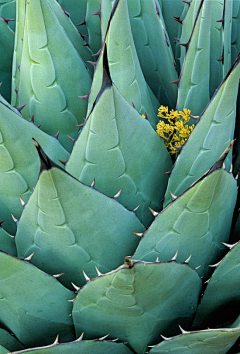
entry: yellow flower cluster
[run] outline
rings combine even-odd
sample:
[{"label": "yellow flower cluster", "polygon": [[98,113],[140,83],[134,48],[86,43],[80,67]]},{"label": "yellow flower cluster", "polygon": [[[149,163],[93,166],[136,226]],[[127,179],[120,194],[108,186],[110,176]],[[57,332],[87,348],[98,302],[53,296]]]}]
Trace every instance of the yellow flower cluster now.
[{"label": "yellow flower cluster", "polygon": [[157,125],[157,132],[160,137],[164,138],[166,142],[165,144],[171,154],[174,154],[180,151],[176,148],[185,144],[191,133],[194,127],[194,124],[190,126],[186,124],[190,121],[190,115],[191,111],[188,109],[183,109],[183,111],[176,111],[172,109],[169,113],[168,107],[160,106],[158,113],[158,117],[161,117],[168,121],[168,124],[161,120]]}]

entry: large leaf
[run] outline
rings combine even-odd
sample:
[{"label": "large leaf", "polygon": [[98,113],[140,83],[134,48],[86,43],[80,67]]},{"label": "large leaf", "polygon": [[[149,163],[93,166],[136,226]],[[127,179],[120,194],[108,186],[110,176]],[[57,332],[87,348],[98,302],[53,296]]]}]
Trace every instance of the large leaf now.
[{"label": "large leaf", "polygon": [[224,250],[223,242],[228,242],[231,228],[231,222],[237,195],[237,184],[232,175],[222,169],[219,169],[204,176],[188,190],[180,196],[158,215],[150,227],[145,233],[134,255],[134,259],[140,259],[146,261],[154,261],[158,255],[160,260],[169,260],[178,250],[178,261],[185,261],[191,254],[190,266],[195,267],[201,266],[198,270],[198,274],[206,279],[210,271],[209,264],[215,263],[222,257]]},{"label": "large leaf", "polygon": [[[134,108],[126,101],[112,82],[108,72],[106,53],[105,51],[105,63],[103,84],[101,92],[87,121],[75,145],[72,153],[66,167],[67,171],[82,182],[86,184],[90,185],[95,178],[95,188],[107,195],[112,197],[121,189],[123,189],[118,201],[130,210],[140,206],[136,214],[145,226],[149,226],[153,218],[151,213],[148,208],[149,206],[154,209],[160,210],[162,206],[160,202],[164,194],[168,177],[162,174],[171,168],[172,163],[163,141],[152,128],[148,121],[142,118]],[[139,156],[141,156],[141,163],[139,163]],[[148,149],[151,144],[151,150]]]},{"label": "large leaf", "polygon": [[[210,96],[209,91],[210,63],[209,61],[210,51],[210,29],[211,21],[212,1],[201,1],[197,14],[196,19],[191,37],[187,43],[180,43],[182,44],[186,44],[187,50],[184,60],[178,88],[177,110],[182,110],[185,108],[190,109],[193,115],[199,115],[204,109],[209,101]],[[191,4],[190,10],[192,8]]]},{"label": "large leaf", "polygon": [[150,87],[157,98],[161,105],[168,106],[175,109],[177,98],[177,89],[176,85],[172,85],[170,82],[177,80],[178,76],[175,65],[172,49],[165,26],[160,7],[156,9],[155,0],[151,0],[147,1],[143,0],[134,1],[128,0],[128,4],[131,27],[138,57],[145,78]]},{"label": "large leaf", "polygon": [[26,346],[45,345],[53,342],[58,334],[63,342],[70,341],[74,339],[72,320],[70,316],[72,305],[68,300],[72,299],[74,294],[62,286],[57,280],[33,266],[26,261],[15,258],[4,253],[0,252],[0,282],[1,296],[0,319],[1,323],[14,333],[21,343]]},{"label": "large leaf", "polygon": [[85,285],[85,278],[83,274],[83,270],[92,277],[96,276],[96,265],[101,272],[107,272],[119,266],[122,262],[126,254],[132,255],[140,239],[132,233],[133,229],[140,233],[145,229],[133,212],[128,211],[117,201],[102,194],[90,187],[84,185],[72,177],[64,171],[54,167],[48,171],[43,171],[29,201],[25,207],[21,218],[19,222],[16,237],[16,244],[19,257],[25,257],[34,252],[33,263],[38,267],[51,274],[65,273],[59,280],[65,285],[70,287],[72,282],[80,286]]},{"label": "large leaf", "polygon": [[10,105],[5,104],[0,97],[0,185],[0,220],[5,220],[4,229],[13,235],[16,230],[16,226],[11,216],[12,213],[18,219],[22,211],[22,207],[19,198],[22,194],[22,199],[26,202],[31,194],[36,183],[39,173],[40,164],[36,150],[33,143],[32,138],[38,141],[44,148],[54,162],[59,163],[58,159],[67,160],[69,155],[59,143],[57,139],[46,134],[40,130],[31,122],[26,121],[12,110]]},{"label": "large leaf", "polygon": [[[170,190],[173,194],[178,195],[183,192],[212,166],[233,139],[236,113],[236,102],[240,73],[240,55],[208,105],[201,115],[193,131],[178,157],[170,176],[165,198],[165,206],[171,201]],[[229,160],[225,163],[229,166]],[[229,159],[232,159],[230,154]]]},{"label": "large leaf", "polygon": [[20,80],[18,94],[18,101],[20,106],[27,104],[22,111],[23,116],[29,121],[33,114],[37,125],[41,124],[41,129],[49,134],[54,135],[60,130],[59,141],[70,151],[73,145],[67,135],[76,138],[78,134],[78,130],[77,125],[82,123],[86,114],[87,106],[87,102],[78,98],[78,96],[88,94],[91,84],[91,75],[79,53],[78,47],[83,48],[84,42],[74,26],[55,0],[30,0],[26,5],[26,14],[25,21],[24,38],[20,70]]},{"label": "large leaf", "polygon": [[[108,56],[109,68],[112,80],[122,95],[130,104],[134,104],[137,111],[141,114],[145,114],[146,113],[150,122],[155,129],[157,121],[157,113],[159,105],[158,101],[145,81],[134,44],[128,10],[127,0],[119,0],[115,1],[112,11],[112,0],[106,0],[107,3],[103,2],[104,9],[101,16],[101,22],[104,23],[107,31],[105,38],[105,42],[108,50]],[[100,65],[103,59],[99,58],[99,63],[95,72],[100,71],[98,74],[99,80],[94,80],[93,84],[95,88],[92,86],[90,98],[90,107],[88,107],[88,113],[90,111],[98,93],[101,87],[102,65]],[[110,21],[109,19],[109,15],[111,12]]]},{"label": "large leaf", "polygon": [[113,339],[117,336],[120,340],[128,342],[129,347],[138,353],[145,353],[148,345],[156,343],[160,334],[175,333],[178,331],[178,324],[188,327],[195,311],[201,287],[201,281],[196,272],[186,265],[173,262],[161,263],[146,263],[137,261],[133,262],[128,257],[122,267],[110,273],[99,277],[88,282],[79,292],[73,306],[73,319],[77,334],[78,336],[83,330],[86,334],[86,338],[90,338],[110,333],[109,338]]}]

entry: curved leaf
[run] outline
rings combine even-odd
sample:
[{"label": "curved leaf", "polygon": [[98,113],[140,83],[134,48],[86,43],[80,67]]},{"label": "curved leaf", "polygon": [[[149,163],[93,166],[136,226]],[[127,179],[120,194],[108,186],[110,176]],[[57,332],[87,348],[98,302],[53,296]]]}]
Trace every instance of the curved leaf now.
[{"label": "curved leaf", "polygon": [[[161,205],[160,201],[163,197],[167,182],[168,176],[162,174],[171,168],[172,163],[163,141],[153,130],[149,122],[142,118],[132,106],[125,100],[107,75],[107,68],[105,68],[102,90],[86,123],[75,145],[72,153],[66,167],[67,171],[82,182],[90,186],[94,178],[95,180],[95,188],[107,195],[112,197],[121,189],[123,189],[118,199],[120,203],[130,210],[140,206],[136,213],[140,220],[145,226],[149,226],[153,218],[151,213],[148,208],[149,206],[155,210],[161,210]],[[139,163],[139,155],[141,158],[142,164]],[[147,148],[151,143],[151,151]]]},{"label": "curved leaf", "polygon": [[[27,262],[0,252],[0,281],[1,297],[0,320],[25,346],[42,345],[53,342],[58,333],[62,341],[70,341],[74,339],[72,320],[69,316],[71,311],[72,305],[68,300],[72,299],[75,294],[65,288],[55,279]],[[13,291],[14,287],[18,291]]]},{"label": "curved leaf", "polygon": [[22,211],[22,206],[19,199],[20,194],[25,203],[28,199],[37,181],[39,173],[40,164],[37,153],[33,143],[32,138],[38,141],[45,149],[54,162],[59,163],[58,159],[67,160],[69,155],[58,142],[56,138],[49,136],[40,130],[31,122],[26,121],[12,110],[10,105],[5,105],[4,101],[0,101],[0,106],[0,218],[5,220],[4,229],[13,235],[15,234],[16,226],[11,216],[12,213],[15,218],[19,218]]},{"label": "curved leaf", "polygon": [[110,341],[106,341],[99,339],[101,340],[92,340],[94,341],[86,340],[77,340],[73,342],[69,343],[54,344],[45,347],[35,348],[19,351],[10,354],[22,354],[27,353],[32,354],[30,353],[49,354],[67,354],[65,353],[83,354],[131,354],[132,352],[125,344],[112,342]]},{"label": "curved leaf", "polygon": [[191,332],[187,332],[175,337],[168,338],[150,350],[149,354],[190,354],[226,354],[240,335],[240,329],[209,329],[201,331]]},{"label": "curved leaf", "polygon": [[[212,166],[233,139],[236,113],[236,102],[240,73],[240,54],[237,60],[220,86],[206,108],[201,115],[193,131],[178,157],[170,176],[165,198],[165,206],[171,201],[170,191],[175,195],[182,193],[204,173]],[[231,153],[226,162],[227,167],[231,158]]]},{"label": "curved leaf", "polygon": [[132,261],[127,258],[124,265],[110,273],[92,280],[87,283],[79,292],[73,306],[73,319],[77,334],[78,336],[83,330],[86,334],[86,337],[90,338],[110,333],[109,339],[117,337],[123,341],[127,341],[130,347],[137,353],[144,353],[148,345],[156,343],[160,333],[176,333],[178,324],[185,326],[189,326],[192,317],[195,311],[201,287],[201,281],[196,272],[186,265],[173,262],[165,263],[147,263],[136,261]]},{"label": "curved leaf", "polygon": [[240,305],[240,294],[239,290],[240,274],[240,241],[237,244],[233,246],[221,262],[216,265],[216,269],[211,277],[197,310],[193,325],[194,325],[194,328],[202,328],[205,326],[214,326],[221,321],[223,322],[234,317],[239,313]]},{"label": "curved leaf", "polygon": [[93,278],[96,274],[95,265],[102,272],[108,272],[120,265],[126,254],[132,255],[139,241],[137,236],[133,235],[132,231],[142,232],[144,228],[133,212],[127,210],[115,200],[107,197],[90,187],[84,185],[62,170],[53,168],[48,171],[43,171],[31,197],[24,210],[18,225],[16,240],[17,249],[19,257],[25,257],[34,252],[34,257],[31,261],[39,268],[51,274],[65,273],[58,279],[65,285],[71,288],[71,281],[80,286],[86,283],[83,271]]},{"label": "curved leaf", "polygon": [[154,261],[158,255],[161,261],[171,259],[178,250],[178,261],[184,261],[192,254],[190,262],[191,267],[196,267],[201,266],[198,270],[198,274],[205,279],[211,270],[208,265],[215,263],[223,256],[224,248],[221,242],[228,242],[231,228],[231,222],[237,195],[237,185],[235,179],[227,172],[221,169],[212,173],[201,179],[176,199],[165,209],[158,215],[150,227],[145,233],[134,255],[134,259],[140,259],[146,261]]},{"label": "curved leaf", "polygon": [[[0,41],[1,60],[0,63],[0,81],[2,84],[1,89],[1,93],[6,100],[10,101],[11,97],[11,80],[12,60],[14,44],[14,33],[10,28],[3,18],[0,17],[0,34],[1,32]],[[1,12],[0,10],[0,14],[1,16]],[[1,11],[1,6],[0,9]]]},{"label": "curved leaf", "polygon": [[82,48],[84,43],[76,29],[58,4],[53,0],[27,1],[23,48],[20,69],[20,81],[18,93],[19,103],[20,106],[26,104],[22,111],[23,116],[29,121],[33,114],[37,125],[41,124],[41,129],[51,135],[55,135],[60,130],[59,140],[68,150],[72,150],[72,144],[67,135],[76,138],[78,134],[78,130],[77,125],[83,122],[87,109],[87,102],[78,98],[78,96],[88,94],[91,84],[91,75],[78,51],[77,45]]}]

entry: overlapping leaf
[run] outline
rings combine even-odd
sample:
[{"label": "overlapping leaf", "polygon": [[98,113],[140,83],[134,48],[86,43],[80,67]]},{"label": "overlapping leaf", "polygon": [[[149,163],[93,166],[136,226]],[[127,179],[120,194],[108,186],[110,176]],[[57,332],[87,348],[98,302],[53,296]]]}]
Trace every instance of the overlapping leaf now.
[{"label": "overlapping leaf", "polygon": [[[12,60],[14,44],[14,33],[3,18],[0,17],[0,34],[1,32],[0,41],[0,50],[1,54],[0,69],[0,81],[2,84],[0,91],[1,89],[1,93],[9,102],[11,98],[11,76]],[[1,16],[1,11],[0,14]]]},{"label": "overlapping leaf", "polygon": [[94,340],[90,341],[80,339],[70,343],[60,344],[55,344],[44,347],[30,349],[19,351],[12,353],[13,354],[36,353],[45,354],[64,354],[68,353],[81,354],[90,354],[88,353],[95,354],[131,354],[132,352],[127,346],[121,343],[116,343],[112,341]]},{"label": "overlapping leaf", "polygon": [[[49,0],[45,1],[40,0],[36,1],[30,1],[26,3],[26,13],[23,46],[20,69],[20,80],[18,94],[18,99],[19,105],[27,104],[22,111],[24,118],[30,120],[33,114],[37,125],[41,124],[41,129],[49,134],[54,135],[60,130],[59,140],[70,151],[73,145],[67,136],[68,135],[76,139],[78,132],[77,124],[82,123],[86,114],[87,106],[87,102],[78,98],[78,96],[88,94],[91,84],[91,75],[84,62],[82,47],[85,53],[87,47],[83,46],[84,42],[66,14],[62,10],[59,5],[55,0]],[[88,50],[87,56],[91,58],[91,52]]]},{"label": "overlapping leaf", "polygon": [[10,105],[6,106],[3,99],[0,105],[0,219],[5,220],[4,229],[13,235],[15,234],[16,226],[11,216],[12,213],[18,219],[22,211],[22,207],[19,198],[22,194],[22,199],[26,202],[31,194],[36,183],[39,173],[40,164],[36,150],[33,143],[32,138],[39,141],[54,162],[59,163],[58,159],[66,160],[69,155],[58,142],[56,138],[49,136],[40,130],[31,122],[29,122],[20,117],[11,109]]},{"label": "overlapping leaf", "polygon": [[177,86],[169,83],[178,79],[176,68],[171,45],[166,30],[160,7],[156,9],[156,5],[154,0],[147,1],[143,0],[134,1],[128,0],[129,15],[134,42],[141,67],[145,78],[148,84],[157,98],[161,105],[168,106],[175,109],[177,98]]},{"label": "overlapping leaf", "polygon": [[132,233],[133,229],[140,233],[144,228],[134,213],[127,210],[115,200],[107,197],[90,187],[84,185],[59,168],[53,168],[48,171],[43,171],[31,197],[24,210],[19,223],[16,238],[18,257],[25,257],[35,251],[32,261],[37,267],[51,274],[65,273],[59,279],[64,285],[71,287],[71,281],[81,287],[85,282],[83,270],[91,277],[97,276],[95,266],[102,272],[108,272],[120,265],[126,254],[132,255],[140,239]]},{"label": "overlapping leaf", "polygon": [[180,196],[158,215],[150,227],[144,235],[134,255],[134,259],[140,259],[146,261],[154,261],[158,255],[160,260],[167,260],[172,258],[178,250],[178,261],[185,261],[191,254],[192,256],[190,263],[192,267],[202,266],[197,271],[205,280],[210,271],[209,264],[212,264],[219,260],[223,254],[224,248],[221,242],[228,242],[231,228],[231,224],[233,212],[237,196],[237,184],[232,175],[222,169],[218,169],[203,178]]},{"label": "overlapping leaf", "polygon": [[[209,92],[210,64],[209,58],[210,54],[210,27],[211,23],[212,1],[202,1],[198,9],[193,30],[191,37],[187,43],[181,43],[187,45],[187,51],[185,56],[180,78],[178,89],[177,109],[182,110],[185,108],[190,109],[192,114],[195,116],[201,114],[209,101],[210,97]],[[193,8],[191,4],[190,9]]]},{"label": "overlapping leaf", "polygon": [[[161,210],[161,205],[160,201],[164,194],[167,182],[167,175],[162,174],[171,168],[171,160],[162,140],[153,130],[149,122],[142,118],[138,113],[122,96],[109,77],[107,66],[104,70],[103,86],[92,112],[89,117],[74,148],[66,167],[67,171],[82,182],[90,185],[95,178],[95,187],[105,194],[112,197],[121,189],[123,189],[118,201],[130,210],[140,206],[136,213],[145,226],[149,226],[153,218],[148,208],[149,206],[154,209]],[[138,163],[140,155],[144,165]],[[148,149],[151,143],[151,150]]]},{"label": "overlapping leaf", "polygon": [[[236,102],[240,73],[240,55],[208,105],[201,115],[198,122],[178,157],[170,176],[165,198],[165,206],[171,201],[170,190],[173,194],[178,195],[183,192],[212,166],[233,139],[236,114]],[[231,153],[225,163],[228,168],[231,163]]]},{"label": "overlapping leaf", "polygon": [[194,328],[202,328],[206,326],[214,326],[217,324],[222,323],[226,320],[239,314],[240,306],[240,291],[239,287],[240,279],[240,242],[232,248],[222,261],[218,264],[216,269],[211,277],[200,303],[194,321]]},{"label": "overlapping leaf", "polygon": [[[145,81],[134,44],[128,10],[127,0],[118,0],[115,2],[112,11],[112,1],[108,0],[104,5],[105,12],[102,12],[101,19],[102,27],[105,23],[105,27],[107,31],[105,40],[108,50],[108,56],[109,68],[112,80],[122,95],[130,104],[134,104],[137,111],[141,114],[145,114],[146,113],[150,122],[155,129],[157,121],[157,112],[159,105],[158,101]],[[91,105],[88,108],[88,113],[90,111],[98,93],[101,87],[101,80],[94,80],[93,84],[98,87],[91,89],[90,101]],[[95,72],[100,71],[97,75],[101,78],[102,71],[102,67],[100,64],[102,59],[99,59],[100,63],[97,67]],[[110,21],[109,19],[109,15],[111,12]]]},{"label": "overlapping leaf", "polygon": [[[22,344],[12,335],[7,331],[3,329],[0,328],[0,345],[3,346],[8,349],[8,351],[21,350],[25,349],[24,348]],[[1,349],[0,352],[1,354]]]},{"label": "overlapping leaf", "polygon": [[[86,16],[85,20],[88,31],[88,43],[93,53],[97,53],[100,50],[102,42],[101,33],[101,28],[99,14],[100,16],[100,0],[88,0],[87,3]],[[95,15],[93,14],[98,13]]]},{"label": "overlapping leaf", "polygon": [[164,341],[150,350],[149,354],[190,354],[226,354],[240,335],[240,329],[226,329],[209,329],[201,331],[191,332],[186,332],[176,337],[168,338]]},{"label": "overlapping leaf", "polygon": [[10,331],[16,335],[20,342],[27,346],[45,345],[53,342],[58,334],[63,342],[70,341],[74,339],[72,320],[70,316],[72,305],[69,301],[74,297],[73,293],[65,288],[55,279],[27,262],[0,252],[0,281],[1,297],[0,320]]},{"label": "overlapping leaf", "polygon": [[[178,324],[185,326],[189,326],[192,317],[195,311],[201,287],[201,281],[196,272],[186,265],[173,262],[163,263],[155,263],[133,262],[127,258],[124,265],[115,271],[92,280],[87,283],[79,292],[73,306],[73,319],[77,334],[78,336],[83,330],[88,338],[104,335],[106,333],[110,333],[109,338],[114,339],[117,335],[120,340],[128,342],[129,347],[138,353],[145,353],[148,345],[153,344],[157,342],[160,334],[175,333],[178,331]],[[181,306],[177,305],[181,302]]]}]

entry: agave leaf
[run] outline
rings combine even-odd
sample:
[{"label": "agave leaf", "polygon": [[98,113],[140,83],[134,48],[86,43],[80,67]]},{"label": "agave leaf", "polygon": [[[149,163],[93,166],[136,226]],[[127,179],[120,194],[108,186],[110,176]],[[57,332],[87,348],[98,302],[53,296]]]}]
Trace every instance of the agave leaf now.
[{"label": "agave leaf", "polygon": [[127,210],[115,200],[100,193],[93,188],[84,185],[72,177],[64,171],[57,168],[53,168],[47,171],[43,171],[31,197],[24,210],[19,223],[16,238],[18,256],[23,258],[34,252],[34,257],[32,261],[36,266],[51,274],[65,273],[58,279],[65,285],[71,288],[71,281],[81,287],[86,281],[83,273],[83,269],[88,276],[95,277],[96,273],[95,265],[102,272],[107,272],[119,266],[125,255],[133,253],[140,239],[131,232],[137,228],[137,232],[143,232],[144,228],[133,212]]},{"label": "agave leaf", "polygon": [[133,259],[140,259],[146,261],[154,261],[158,255],[161,261],[165,261],[172,258],[178,250],[178,261],[182,262],[192,255],[190,262],[191,267],[197,267],[201,265],[197,273],[205,279],[211,270],[208,265],[215,263],[223,256],[224,248],[221,242],[228,242],[231,228],[231,224],[233,212],[237,196],[237,187],[236,182],[232,175],[221,168],[211,173],[211,170],[185,192],[174,200],[170,205],[160,213],[142,238]]},{"label": "agave leaf", "polygon": [[[1,60],[0,63],[0,82],[2,82],[1,90],[1,94],[5,97],[6,100],[10,101],[11,97],[11,75],[12,63],[12,59],[14,44],[14,33],[4,20],[4,19],[0,17],[0,34],[1,32],[0,41]],[[1,11],[1,6],[0,9]]]},{"label": "agave leaf", "polygon": [[240,39],[239,35],[240,29],[240,4],[239,0],[233,0],[232,19],[232,24],[231,43],[231,54],[232,64],[240,51]]},{"label": "agave leaf", "polygon": [[156,9],[155,0],[146,1],[142,0],[134,1],[129,0],[128,3],[129,12],[131,27],[138,57],[144,76],[148,84],[157,98],[161,105],[167,106],[175,108],[177,97],[177,86],[169,83],[178,79],[178,76],[171,46],[165,26],[160,7]]},{"label": "agave leaf", "polygon": [[187,332],[172,338],[168,338],[159,344],[149,351],[149,354],[175,354],[173,353],[182,354],[203,354],[226,354],[235,342],[240,335],[240,328],[234,329],[221,328],[219,329],[210,329],[199,331],[195,331]]},{"label": "agave leaf", "polygon": [[202,0],[197,13],[193,31],[189,40],[187,43],[180,43],[182,44],[186,44],[187,49],[180,77],[178,88],[177,110],[182,110],[186,108],[190,109],[193,115],[198,115],[203,111],[210,99],[209,93],[210,65],[209,59],[210,53],[210,30],[212,6],[212,1],[204,1]]},{"label": "agave leaf", "polygon": [[178,36],[179,32],[179,28],[181,28],[181,24],[177,21],[173,19],[176,18],[181,18],[185,5],[183,1],[179,0],[175,0],[174,2],[174,6],[171,5],[173,5],[172,0],[157,0],[160,4],[162,9],[162,13],[167,31],[171,44],[173,51],[175,50],[176,40],[176,38],[180,38]]},{"label": "agave leaf", "polygon": [[[107,195],[112,197],[121,189],[123,189],[117,200],[131,211],[139,205],[140,206],[136,213],[140,220],[145,226],[149,226],[153,218],[148,206],[155,210],[161,210],[161,205],[160,201],[164,194],[168,177],[162,174],[171,168],[172,163],[163,141],[153,130],[149,122],[142,118],[138,113],[122,96],[116,87],[112,82],[108,72],[107,61],[105,57],[103,86],[101,92],[74,148],[70,158],[66,166],[67,171],[82,182],[90,186],[94,178],[95,180],[95,188]],[[144,169],[139,163],[139,154],[144,162]],[[149,155],[148,145],[151,144],[151,152]]]},{"label": "agave leaf", "polygon": [[101,32],[101,28],[99,15],[94,15],[94,13],[97,13],[100,9],[100,0],[87,0],[86,19],[85,17],[86,24],[88,31],[88,42],[91,49],[93,53],[97,53],[100,50],[102,42]]},{"label": "agave leaf", "polygon": [[[22,344],[12,335],[7,331],[1,328],[0,329],[0,342],[1,346],[3,346],[9,350],[7,351],[21,350],[25,349],[24,348]],[[1,354],[1,349],[0,352]]]},{"label": "agave leaf", "polygon": [[24,0],[16,0],[16,24],[15,35],[14,50],[13,54],[12,73],[12,85],[11,100],[11,104],[16,107],[18,103],[18,98],[17,94],[19,89],[20,67],[23,46],[24,26],[25,21],[26,5],[26,1]]},{"label": "agave leaf", "polygon": [[[190,39],[196,18],[198,14],[199,7],[201,3],[201,0],[192,0],[188,6],[188,11],[187,11],[185,16],[182,20],[182,24],[181,29],[182,29],[180,38],[179,43],[188,43]],[[184,46],[179,46],[181,55],[180,56],[180,64],[181,70],[183,65],[183,64],[186,53],[186,47]]]},{"label": "agave leaf", "polygon": [[[0,321],[12,332],[14,333],[19,340],[25,346],[42,345],[52,343],[58,334],[63,342],[70,341],[74,339],[72,320],[69,316],[73,304],[67,301],[74,297],[73,293],[62,286],[57,280],[33,266],[28,262],[0,252],[0,274],[1,296]],[[13,291],[14,287],[18,291]]]},{"label": "agave leaf", "polygon": [[[201,115],[193,131],[178,157],[170,176],[164,203],[165,207],[171,200],[170,191],[175,195],[182,193],[204,173],[213,165],[232,140],[234,132],[236,112],[236,102],[240,72],[240,54],[237,60],[220,86],[206,108]],[[231,155],[230,153],[225,165],[228,166]]]},{"label": "agave leaf", "polygon": [[[0,231],[0,251],[2,251],[12,255],[15,256],[17,255],[17,252],[15,242],[13,236],[12,236],[5,231],[2,227],[2,225],[1,224]],[[0,342],[1,344],[1,339]]]},{"label": "agave leaf", "polygon": [[12,110],[10,105],[5,105],[4,100],[0,104],[0,192],[0,218],[5,220],[4,227],[10,234],[14,235],[16,230],[16,226],[11,216],[12,213],[16,219],[20,217],[22,210],[22,206],[19,198],[21,194],[23,200],[26,202],[31,194],[32,190],[35,186],[39,173],[40,163],[32,139],[32,137],[39,141],[49,154],[52,159],[57,163],[59,163],[58,159],[67,160],[69,155],[62,147],[59,143],[56,138],[49,136],[40,130],[31,122],[29,122],[20,117]]},{"label": "agave leaf", "polygon": [[239,290],[240,274],[240,241],[235,245],[234,245],[223,259],[217,266],[208,284],[197,310],[193,325],[196,328],[202,328],[206,326],[214,326],[221,321],[223,322],[230,319],[239,313],[240,306],[240,294]]},{"label": "agave leaf", "polygon": [[[91,76],[76,48],[75,44],[76,40],[82,48],[82,39],[68,17],[66,15],[55,0],[46,0],[27,1],[23,48],[20,72],[20,80],[18,93],[19,103],[20,106],[26,104],[22,111],[23,117],[30,121],[33,114],[37,125],[41,124],[41,129],[51,135],[55,135],[60,130],[59,139],[66,149],[72,150],[72,143],[66,135],[70,135],[73,139],[77,137],[78,129],[76,125],[82,123],[86,113],[87,107],[87,102],[78,98],[78,95],[83,95],[88,94],[91,84]],[[70,32],[74,39],[69,38]],[[74,38],[75,35],[78,39]]]},{"label": "agave leaf", "polygon": [[85,35],[87,34],[87,29],[84,21],[85,21],[86,12],[87,6],[87,0],[70,0],[72,1],[66,0],[58,0],[58,2],[69,15],[71,19],[75,26],[79,25],[81,22],[80,32]]},{"label": "agave leaf", "polygon": [[13,354],[35,353],[38,354],[64,354],[68,353],[81,354],[90,354],[88,353],[95,354],[130,354],[133,352],[124,344],[120,343],[116,343],[112,341],[108,341],[100,339],[101,340],[77,340],[73,342],[69,343],[64,343],[58,344],[60,343],[50,345],[45,347],[34,348],[10,353]]},{"label": "agave leaf", "polygon": [[148,345],[156,343],[158,339],[159,333],[173,333],[178,331],[177,326],[179,323],[184,326],[189,326],[196,307],[201,287],[201,281],[196,272],[186,265],[173,262],[163,263],[147,263],[136,261],[132,261],[127,257],[123,266],[108,274],[99,277],[88,282],[79,292],[73,306],[73,311],[72,315],[77,335],[84,331],[87,337],[101,336],[106,333],[110,333],[109,339],[117,336],[120,340],[128,342],[129,347],[138,353],[144,353]]},{"label": "agave leaf", "polygon": [[10,351],[1,345],[0,346],[0,354],[8,354],[9,352]]},{"label": "agave leaf", "polygon": [[[212,10],[211,33],[211,43],[210,66],[211,75],[210,78],[210,96],[211,98],[216,89],[220,84],[231,65],[231,38],[232,16],[232,11],[233,1],[217,0],[212,2]],[[236,59],[236,55],[234,59]]]},{"label": "agave leaf", "polygon": [[[129,17],[129,13],[128,9],[127,0],[117,0],[114,4],[108,25],[105,41],[108,51],[109,70],[111,75],[112,80],[122,95],[132,106],[133,103],[137,111],[141,114],[147,114],[148,119],[154,128],[155,129],[157,121],[157,113],[159,106],[158,101],[147,84],[144,77],[138,58],[133,39]],[[112,1],[108,0],[104,6],[104,10],[108,6],[108,15],[112,7]],[[98,93],[102,83],[94,81],[94,83],[98,85],[98,89],[92,89],[92,92]],[[95,101],[96,96],[90,95],[91,104]],[[102,10],[101,22],[104,22],[104,13]],[[97,70],[102,70],[102,66],[98,65]],[[109,20],[108,19],[105,19],[105,23]]]},{"label": "agave leaf", "polygon": [[[0,5],[0,16],[3,18],[9,19],[10,20],[8,24],[12,31],[15,31],[15,27],[16,11],[16,0],[1,0]],[[2,31],[1,32],[2,34]]]},{"label": "agave leaf", "polygon": [[[92,57],[92,52],[88,45],[86,45],[86,41],[84,36],[77,30],[76,29],[71,20],[71,17],[69,17],[69,13],[65,11],[65,7],[64,9],[60,5],[61,11],[59,11],[59,6],[57,2],[55,1],[50,2],[50,3],[58,19],[58,20],[65,31],[66,32],[69,39],[72,43],[74,47],[83,60],[86,66],[90,69],[91,73],[93,73],[93,69],[92,65],[87,62],[89,60],[94,60]],[[84,4],[85,0],[81,1],[82,5],[80,3],[76,5],[75,6],[75,10],[73,11],[76,11],[76,9],[80,9]],[[62,11],[63,11],[66,16],[65,16],[65,22],[63,19],[62,15]],[[71,1],[71,2],[70,6],[74,6],[74,1]],[[66,22],[66,17],[67,17],[68,20]]]}]

